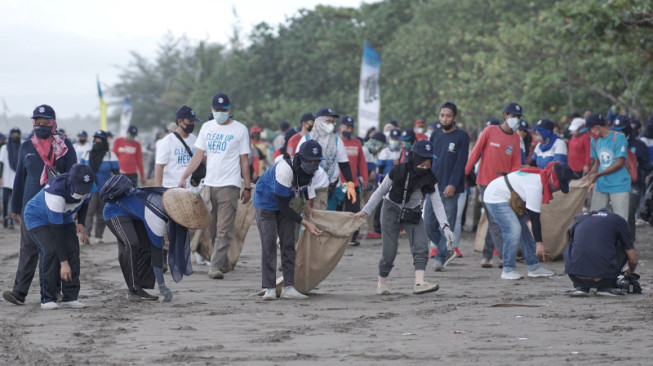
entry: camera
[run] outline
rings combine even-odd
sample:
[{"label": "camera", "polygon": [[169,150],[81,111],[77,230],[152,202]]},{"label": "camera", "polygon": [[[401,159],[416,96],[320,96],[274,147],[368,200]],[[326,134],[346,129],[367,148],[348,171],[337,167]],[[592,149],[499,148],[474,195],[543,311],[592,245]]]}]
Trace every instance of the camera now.
[{"label": "camera", "polygon": [[620,289],[628,293],[641,294],[642,292],[642,288],[639,282],[640,277],[637,273],[632,273],[627,275],[622,272],[622,274],[618,276],[615,283],[615,287]]}]

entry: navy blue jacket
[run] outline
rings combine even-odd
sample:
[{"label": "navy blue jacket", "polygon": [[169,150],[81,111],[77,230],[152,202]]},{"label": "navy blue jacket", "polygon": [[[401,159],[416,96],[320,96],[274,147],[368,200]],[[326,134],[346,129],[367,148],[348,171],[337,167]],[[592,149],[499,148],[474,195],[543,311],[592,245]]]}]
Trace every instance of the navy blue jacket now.
[{"label": "navy blue jacket", "polygon": [[468,133],[458,128],[450,133],[440,133],[432,135],[432,140],[435,158],[433,160],[432,169],[438,180],[438,187],[442,193],[448,184],[456,186],[456,193],[460,193],[464,192],[465,186],[465,176],[464,171],[468,160],[470,139]]},{"label": "navy blue jacket", "polygon": [[645,143],[638,138],[635,137],[631,137],[628,142],[628,148],[635,154],[638,164],[638,177],[637,182],[632,184],[641,190],[640,191],[644,190],[646,185],[645,180],[646,176],[653,170],[653,166],[649,159],[648,149]]},{"label": "navy blue jacket", "polygon": [[[34,197],[43,187],[40,183],[41,175],[45,164],[30,139],[26,139],[20,147],[16,172],[13,188],[11,207],[11,213],[22,214],[24,208],[28,201]],[[77,161],[76,153],[70,141],[66,138],[65,143],[68,148],[67,154],[54,162],[58,171],[62,173],[68,172]]]}]

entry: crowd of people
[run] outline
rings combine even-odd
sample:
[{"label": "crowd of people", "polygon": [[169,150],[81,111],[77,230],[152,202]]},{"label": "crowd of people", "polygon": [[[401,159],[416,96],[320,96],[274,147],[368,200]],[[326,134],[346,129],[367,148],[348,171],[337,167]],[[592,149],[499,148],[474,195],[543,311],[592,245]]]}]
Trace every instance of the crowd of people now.
[{"label": "crowd of people", "polygon": [[[488,222],[480,267],[492,269],[495,255],[504,281],[524,278],[515,268],[520,246],[528,277],[549,277],[555,274],[540,264],[547,256],[542,236],[541,208],[552,200],[554,192],[568,193],[573,180],[589,186],[588,212],[575,218],[570,234],[570,243],[565,254],[566,270],[575,288],[568,294],[581,297],[596,287],[598,295],[623,295],[613,285],[626,263],[625,276],[634,273],[637,263],[634,242],[638,216],[653,167],[653,115],[648,118],[643,134],[641,122],[631,116],[610,111],[607,115],[585,111],[584,116],[572,115],[560,123],[544,118],[530,126],[520,103],[507,103],[501,119],[492,116],[481,131],[466,130],[459,120],[459,107],[449,100],[438,107],[434,123],[418,118],[411,127],[402,128],[394,119],[357,137],[355,119],[326,107],[300,115],[298,128],[284,121],[275,135],[255,125],[249,128],[234,119],[229,96],[218,92],[211,101],[211,116],[195,136],[195,124],[201,121],[191,107],[183,106],[176,111],[175,121],[155,143],[153,189],[145,189],[143,154],[136,126],[129,126],[125,136],[114,138],[109,131],[96,131],[90,141],[85,130],[79,133],[75,144],[58,128],[54,108],[43,104],[33,111],[33,131],[24,142],[19,129],[14,127],[0,149],[3,222],[5,229],[20,225],[19,257],[13,289],[2,294],[12,304],[24,304],[37,264],[39,268],[42,309],[85,307],[79,300],[79,243],[101,243],[106,225],[118,240],[120,263],[131,301],[159,299],[145,291],[157,284],[165,302],[173,297],[163,278],[168,263],[175,263],[175,273],[187,273],[178,248],[189,241],[186,229],[169,231],[170,219],[160,201],[167,189],[182,187],[205,195],[212,232],[213,251],[208,262],[195,252],[195,262],[209,265],[208,278],[223,279],[230,270],[228,257],[238,205],[253,202],[261,244],[261,274],[264,300],[276,300],[277,245],[280,249],[284,285],[280,298],[307,299],[294,288],[295,249],[299,227],[318,237],[323,232],[309,220],[313,210],[345,211],[365,220],[365,238],[383,241],[376,292],[380,295],[390,294],[387,279],[393,267],[401,230],[407,234],[415,270],[414,295],[437,291],[440,285],[424,280],[429,256],[435,271],[444,271],[451,261],[464,255],[458,246],[467,211],[483,209]],[[350,246],[358,246],[363,235],[359,230],[350,238]],[[598,250],[589,247],[594,240],[603,242]],[[173,246],[176,258],[167,258]],[[476,230],[477,216],[469,225]]]}]

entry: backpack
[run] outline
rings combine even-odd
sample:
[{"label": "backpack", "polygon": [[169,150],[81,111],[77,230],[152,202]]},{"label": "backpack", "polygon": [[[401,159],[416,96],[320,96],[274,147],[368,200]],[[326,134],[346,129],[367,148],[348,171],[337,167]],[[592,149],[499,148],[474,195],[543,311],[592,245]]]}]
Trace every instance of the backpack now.
[{"label": "backpack", "polygon": [[105,202],[115,202],[119,199],[131,193],[135,190],[135,187],[130,179],[126,176],[122,174],[114,175],[110,177],[101,189],[99,193],[101,199]]}]

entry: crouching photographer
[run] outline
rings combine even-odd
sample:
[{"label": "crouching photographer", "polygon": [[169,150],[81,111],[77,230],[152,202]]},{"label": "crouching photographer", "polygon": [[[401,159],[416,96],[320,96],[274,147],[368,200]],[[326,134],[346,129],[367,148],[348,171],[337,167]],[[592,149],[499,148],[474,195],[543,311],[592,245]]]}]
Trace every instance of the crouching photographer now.
[{"label": "crouching photographer", "polygon": [[[573,226],[569,229],[569,244],[565,252],[565,270],[575,287],[565,293],[571,296],[588,296],[590,288],[596,288],[598,296],[622,296],[626,293],[618,288],[621,288],[629,292],[642,292],[638,282],[639,276],[634,273],[638,261],[629,227],[626,221],[620,216],[602,209],[598,211],[586,212],[575,217]],[[628,268],[622,272],[622,269],[627,262]]]}]

